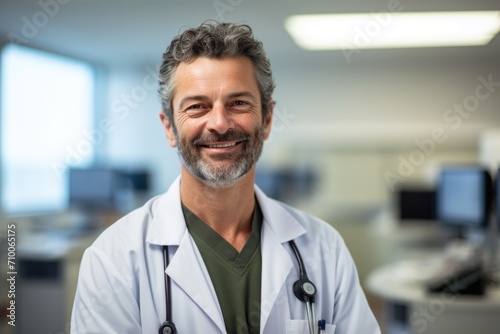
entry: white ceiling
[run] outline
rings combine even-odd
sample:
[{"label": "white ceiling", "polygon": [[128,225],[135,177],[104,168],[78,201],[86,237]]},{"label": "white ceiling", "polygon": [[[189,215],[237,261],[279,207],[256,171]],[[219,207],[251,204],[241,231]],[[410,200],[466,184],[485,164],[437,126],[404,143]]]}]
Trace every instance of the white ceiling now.
[{"label": "white ceiling", "polygon": [[[172,0],[156,1],[110,0],[3,0],[0,4],[0,38],[6,41],[13,36],[25,38],[23,43],[29,45],[85,59],[106,66],[150,63],[157,64],[168,43],[183,26],[194,26],[206,19],[245,22],[252,26],[257,37],[262,40],[272,61],[278,59],[281,64],[320,65],[344,58],[342,51],[317,51],[313,53],[301,50],[296,46],[284,29],[283,22],[290,14],[339,12],[376,12],[387,11],[389,4],[398,0],[360,0],[356,1],[340,0],[333,1],[319,0],[308,1],[290,0],[253,1],[249,0],[200,0],[176,1]],[[461,57],[481,62],[485,59],[500,59],[500,37],[497,36],[488,46],[475,47],[399,50],[376,50],[364,52],[360,59],[402,59],[412,61],[423,55],[445,59]],[[430,0],[400,0],[401,11],[460,10],[500,10],[500,1],[484,0],[473,1],[461,0],[434,1]],[[28,29],[29,24],[35,25],[35,31]],[[47,4],[45,10],[41,4]]]}]

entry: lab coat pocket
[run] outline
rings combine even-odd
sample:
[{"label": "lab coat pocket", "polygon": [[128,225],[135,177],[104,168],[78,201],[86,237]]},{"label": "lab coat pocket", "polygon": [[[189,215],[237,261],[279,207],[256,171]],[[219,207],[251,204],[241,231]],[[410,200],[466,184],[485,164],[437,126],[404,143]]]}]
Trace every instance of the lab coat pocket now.
[{"label": "lab coat pocket", "polygon": [[[286,334],[308,334],[309,332],[309,324],[307,320],[287,320],[286,323]],[[337,326],[330,324],[326,324],[324,333],[327,334],[334,334],[335,332],[335,327]]]}]

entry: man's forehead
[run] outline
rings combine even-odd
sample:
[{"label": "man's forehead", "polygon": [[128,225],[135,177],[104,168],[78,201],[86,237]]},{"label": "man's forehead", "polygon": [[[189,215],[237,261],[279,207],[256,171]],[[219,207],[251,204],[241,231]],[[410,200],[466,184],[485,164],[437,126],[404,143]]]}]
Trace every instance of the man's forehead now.
[{"label": "man's forehead", "polygon": [[252,63],[248,57],[227,58],[218,59],[214,58],[200,57],[192,61],[180,63],[175,74],[175,89],[176,93],[180,92],[193,94],[192,90],[204,90],[225,89],[229,90],[231,94],[237,92],[248,92],[260,95],[257,81]]},{"label": "man's forehead", "polygon": [[234,64],[238,64],[242,66],[249,67],[254,71],[254,65],[250,58],[246,56],[222,57],[215,57],[199,56],[185,61],[181,61],[177,67],[176,73],[179,69],[186,68],[192,68],[199,64],[207,65],[208,66],[211,64],[226,64],[230,63]]}]

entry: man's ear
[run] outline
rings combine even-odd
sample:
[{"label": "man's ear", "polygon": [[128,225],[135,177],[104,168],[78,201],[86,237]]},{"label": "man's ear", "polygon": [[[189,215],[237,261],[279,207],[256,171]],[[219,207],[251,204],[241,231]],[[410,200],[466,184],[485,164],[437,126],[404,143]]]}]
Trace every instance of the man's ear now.
[{"label": "man's ear", "polygon": [[159,115],[167,138],[170,146],[172,147],[176,147],[177,146],[176,137],[174,133],[173,125],[170,122],[164,111],[162,110]]},{"label": "man's ear", "polygon": [[268,103],[268,108],[269,106],[268,112],[265,119],[264,120],[264,139],[267,140],[270,135],[272,126],[272,121],[274,108],[275,102],[272,100],[271,99]]}]

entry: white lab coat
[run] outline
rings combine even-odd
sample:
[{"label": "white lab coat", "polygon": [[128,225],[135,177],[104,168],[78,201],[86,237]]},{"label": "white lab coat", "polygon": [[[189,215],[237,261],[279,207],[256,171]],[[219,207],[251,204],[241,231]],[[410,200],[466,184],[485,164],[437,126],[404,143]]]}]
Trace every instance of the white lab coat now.
[{"label": "white lab coat", "polygon": [[[85,252],[82,260],[71,322],[71,334],[94,333],[147,334],[158,333],[158,329],[165,319],[166,310],[162,245],[169,245],[170,264],[166,271],[172,281],[172,318],[179,333],[226,333],[223,317],[214,288],[201,256],[186,227],[182,212],[179,191],[179,178],[166,193],[150,200],[142,207],[130,213],[105,230]],[[274,334],[285,333],[309,333],[305,305],[294,296],[292,287],[298,276],[298,267],[288,242],[293,239],[302,255],[309,278],[318,288],[315,311],[317,319],[325,319],[327,324],[326,333],[357,334],[371,334],[381,332],[368,304],[359,283],[354,263],[341,237],[331,226],[315,218],[267,197],[256,186],[255,193],[264,217],[261,234],[262,270],[260,333]]]}]

